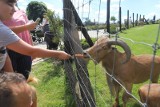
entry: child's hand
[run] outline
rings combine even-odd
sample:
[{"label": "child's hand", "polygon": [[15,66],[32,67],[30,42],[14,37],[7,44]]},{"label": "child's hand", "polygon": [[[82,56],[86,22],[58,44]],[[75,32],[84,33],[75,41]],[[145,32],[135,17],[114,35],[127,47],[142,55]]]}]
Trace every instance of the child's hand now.
[{"label": "child's hand", "polygon": [[28,23],[27,22],[26,26],[28,30],[34,30],[38,24],[38,23],[33,21]]},{"label": "child's hand", "polygon": [[58,57],[60,59],[65,60],[71,58],[71,55],[70,55],[63,51],[60,51]]}]

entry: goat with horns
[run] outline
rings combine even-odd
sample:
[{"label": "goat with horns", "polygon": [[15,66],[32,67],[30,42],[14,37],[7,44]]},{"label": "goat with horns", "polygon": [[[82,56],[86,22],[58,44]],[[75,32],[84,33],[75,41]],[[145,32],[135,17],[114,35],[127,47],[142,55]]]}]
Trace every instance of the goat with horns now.
[{"label": "goat with horns", "polygon": [[[102,65],[109,74],[113,74],[113,75],[130,93],[132,92],[132,88],[133,84],[136,84],[144,82],[148,80],[150,76],[150,73],[152,61],[152,55],[131,55],[131,51],[128,45],[124,42],[120,40],[114,41],[116,40],[112,40],[106,36],[103,36],[98,39],[93,46],[86,50],[86,51],[97,63],[102,62]],[[113,106],[116,107],[120,106],[119,105],[119,93],[121,89],[121,86],[109,76],[106,74],[107,81],[111,92],[111,94],[115,96],[115,102]],[[160,71],[160,57],[157,57],[156,55],[154,63],[155,67],[154,68],[154,72],[152,80],[153,83],[157,83],[158,82],[158,78]],[[126,107],[126,103],[128,99],[130,96],[125,92],[124,92],[122,97],[123,103],[123,107]],[[113,45],[117,45],[123,48],[125,52],[126,53],[122,53],[115,48],[114,49]],[[114,65],[114,72],[113,69],[113,63]],[[115,62],[114,60],[115,58]]]}]

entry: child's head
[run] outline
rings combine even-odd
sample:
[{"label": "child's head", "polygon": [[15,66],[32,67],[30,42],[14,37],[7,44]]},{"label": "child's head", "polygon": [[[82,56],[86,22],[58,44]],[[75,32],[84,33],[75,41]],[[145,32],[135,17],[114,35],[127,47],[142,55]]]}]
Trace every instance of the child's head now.
[{"label": "child's head", "polygon": [[15,11],[15,2],[16,4],[17,0],[0,0],[0,8],[1,6],[0,13],[0,20],[6,20],[12,18],[13,15]]},{"label": "child's head", "polygon": [[0,107],[29,107],[31,106],[33,102],[32,101],[32,90],[30,86],[28,85],[24,76],[20,74],[16,73],[0,73]]}]

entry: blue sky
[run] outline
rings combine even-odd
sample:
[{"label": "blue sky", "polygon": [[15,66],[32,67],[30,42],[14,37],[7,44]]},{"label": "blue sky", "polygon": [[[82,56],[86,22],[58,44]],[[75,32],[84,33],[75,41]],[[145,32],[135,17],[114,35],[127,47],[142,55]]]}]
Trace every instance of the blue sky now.
[{"label": "blue sky", "polygon": [[[137,13],[142,15],[141,16],[141,18],[144,14],[146,19],[152,19],[154,15],[156,15],[156,19],[160,19],[160,0],[121,0],[122,16],[122,22],[127,16],[127,10],[131,11],[130,12],[130,16],[132,17],[132,13],[135,13],[135,18]],[[92,0],[91,4],[89,6],[88,2],[90,0],[71,0],[77,9],[77,7],[82,7],[76,10],[83,21],[84,21],[84,18],[90,18],[92,22],[93,20],[98,21],[99,18],[99,22],[105,22],[106,20],[106,1],[108,0],[101,0],[100,12],[99,14],[99,10],[100,0]],[[63,15],[62,8],[63,6],[62,1],[64,0],[37,0],[45,3],[49,9],[55,10],[57,14],[61,15],[59,16],[62,17]],[[117,19],[118,21],[118,16],[119,0],[111,0],[111,16],[115,16]],[[19,7],[24,10],[25,10],[29,2],[34,1],[36,0],[19,0],[18,3]],[[82,4],[86,4],[83,8]],[[89,13],[89,8],[90,6],[90,11]]]}]

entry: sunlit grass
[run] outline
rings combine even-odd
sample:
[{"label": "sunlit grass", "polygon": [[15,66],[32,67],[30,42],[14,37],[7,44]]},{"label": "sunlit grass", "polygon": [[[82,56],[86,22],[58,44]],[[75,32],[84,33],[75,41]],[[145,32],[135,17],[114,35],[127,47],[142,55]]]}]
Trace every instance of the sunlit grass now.
[{"label": "sunlit grass", "polygon": [[32,74],[38,78],[39,79],[39,83],[35,85],[36,89],[37,89],[38,103],[38,107],[64,107],[65,103],[64,96],[65,88],[64,79],[64,73],[62,67],[63,66],[55,66],[53,65],[53,61],[54,60],[50,59],[49,60],[42,62],[34,66],[33,66],[32,70],[33,68]]},{"label": "sunlit grass", "polygon": [[[132,28],[128,30],[126,30],[121,33],[120,32],[120,37],[128,38],[133,40],[134,41],[136,42],[134,43],[126,39],[122,39],[125,40],[130,47],[132,51],[133,54],[152,54],[153,52],[153,48],[149,46],[143,44],[135,43],[138,42],[142,42],[153,45],[156,41],[158,33],[158,26],[160,25],[156,24],[152,24],[154,25],[146,25],[133,28]],[[160,44],[160,39],[158,41]],[[158,53],[159,55],[159,50]]]}]

